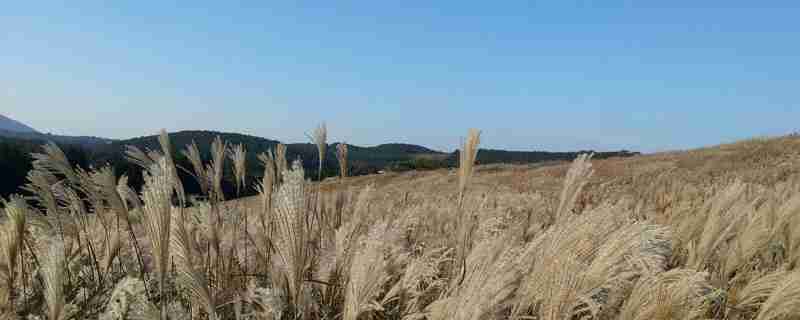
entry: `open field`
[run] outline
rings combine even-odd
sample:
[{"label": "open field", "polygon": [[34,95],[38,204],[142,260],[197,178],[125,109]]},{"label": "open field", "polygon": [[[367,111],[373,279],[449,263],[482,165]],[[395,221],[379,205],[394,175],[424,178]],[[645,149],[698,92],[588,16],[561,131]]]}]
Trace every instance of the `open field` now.
[{"label": "open field", "polygon": [[[750,140],[697,150],[598,160],[583,155],[572,163],[473,166],[480,134],[471,132],[462,149],[459,169],[349,177],[316,184],[307,181],[301,165],[287,163],[283,147],[260,157],[265,169],[259,196],[225,201],[219,182],[228,178],[243,186],[245,150],[215,141],[209,158],[190,148],[185,153],[208,201],[187,201],[170,153],[129,150],[128,157],[149,170],[140,194],[106,169],[72,169],[54,145],[38,156],[28,180],[35,199],[12,198],[5,203],[0,248],[0,319],[473,319],[800,319],[800,136]],[[313,134],[322,155],[326,153],[326,135],[322,127]],[[338,146],[339,163],[347,163],[347,149]],[[233,167],[234,177],[223,177],[224,166]],[[165,150],[171,150],[165,134],[160,141]]]}]

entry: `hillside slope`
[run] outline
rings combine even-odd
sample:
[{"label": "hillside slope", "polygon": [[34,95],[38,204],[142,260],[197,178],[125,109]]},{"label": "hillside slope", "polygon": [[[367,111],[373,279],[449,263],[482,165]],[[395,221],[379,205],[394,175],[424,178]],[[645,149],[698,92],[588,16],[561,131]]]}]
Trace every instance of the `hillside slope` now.
[{"label": "hillside slope", "polygon": [[[584,201],[595,203],[610,196],[617,197],[651,198],[658,194],[657,190],[665,190],[680,185],[684,187],[690,185],[699,190],[717,184],[739,180],[746,183],[772,186],[789,181],[800,174],[800,136],[789,135],[784,137],[751,139],[733,143],[680,152],[668,152],[632,157],[615,157],[593,160],[594,175],[587,185]],[[557,196],[569,165],[568,162],[558,162],[543,166],[543,162],[528,164],[494,164],[477,166],[474,181],[476,192],[499,192],[510,191],[515,193],[542,192]],[[455,172],[443,169],[426,172],[393,173],[382,175],[372,175],[350,178],[345,183],[351,186],[360,187],[373,184],[389,186],[393,189],[405,189],[412,185],[407,191],[423,195],[430,192],[454,192]]]},{"label": "hillside slope", "polygon": [[15,132],[26,133],[37,133],[36,130],[20,122],[10,118],[1,114],[0,115],[0,130]]},{"label": "hillside slope", "polygon": [[0,137],[5,137],[35,141],[43,141],[52,142],[60,144],[64,144],[75,145],[91,149],[96,149],[115,141],[112,139],[90,136],[76,136],[56,135],[48,133],[30,132],[21,132],[4,130],[0,130]]}]

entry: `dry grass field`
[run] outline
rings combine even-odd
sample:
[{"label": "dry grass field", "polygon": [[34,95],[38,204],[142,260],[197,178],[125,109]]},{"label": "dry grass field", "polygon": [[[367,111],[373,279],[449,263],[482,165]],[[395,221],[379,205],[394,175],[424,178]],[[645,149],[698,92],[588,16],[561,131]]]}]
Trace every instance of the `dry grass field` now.
[{"label": "dry grass field", "polygon": [[[755,139],[703,149],[595,161],[587,154],[572,162],[522,166],[502,165],[472,166],[479,147],[479,132],[469,132],[458,169],[341,178],[317,184],[307,181],[301,166],[286,162],[284,147],[260,156],[265,169],[258,196],[226,202],[220,188],[226,166],[234,169],[233,183],[243,186],[245,150],[217,140],[209,157],[194,149],[180,150],[192,160],[193,168],[175,168],[169,152],[129,149],[127,157],[147,170],[145,188],[138,194],[108,168],[71,168],[61,152],[52,145],[37,157],[26,188],[37,196],[30,199],[14,197],[5,201],[0,237],[0,319],[432,319],[627,319],[800,319],[800,136]],[[194,174],[205,193],[206,202],[188,201],[176,172],[186,169]],[[327,144],[324,126],[312,134],[323,155]],[[348,161],[344,146],[337,152],[340,163]],[[161,140],[163,150],[172,150],[164,133]]]}]

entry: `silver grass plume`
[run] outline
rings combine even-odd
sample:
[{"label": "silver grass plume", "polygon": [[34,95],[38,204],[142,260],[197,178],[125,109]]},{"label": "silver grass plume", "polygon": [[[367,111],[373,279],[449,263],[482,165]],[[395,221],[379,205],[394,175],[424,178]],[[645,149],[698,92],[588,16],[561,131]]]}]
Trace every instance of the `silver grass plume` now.
[{"label": "silver grass plume", "polygon": [[41,273],[44,285],[44,296],[47,307],[48,320],[61,320],[66,316],[65,312],[66,302],[64,287],[67,281],[65,271],[67,267],[66,263],[65,248],[64,243],[58,239],[50,237],[44,241],[39,253],[41,266]]},{"label": "silver grass plume", "polygon": [[764,275],[759,276],[749,281],[742,289],[737,291],[735,299],[737,309],[754,312],[758,310],[764,302],[768,300],[772,296],[776,289],[786,282],[790,274],[790,271],[782,270],[777,271]]},{"label": "silver grass plume", "polygon": [[277,164],[271,149],[266,153],[262,153],[258,155],[258,158],[264,168],[262,180],[258,183],[256,187],[261,196],[262,204],[262,210],[266,213],[269,209],[271,202],[273,190],[275,189],[277,185],[278,176],[282,171],[277,171],[276,164]]},{"label": "silver grass plume", "polygon": [[275,191],[278,178],[274,156],[271,150],[266,153],[259,154],[258,158],[264,168],[262,180],[256,184],[256,190],[258,191],[261,202],[261,207],[259,211],[259,219],[261,230],[254,233],[258,244],[256,248],[260,258],[266,262],[270,261],[270,250],[271,244],[269,239],[271,235],[272,227],[272,223],[270,215],[272,210],[273,198],[273,192]]},{"label": "silver grass plume", "polygon": [[203,272],[195,267],[199,264],[193,246],[194,240],[191,236],[184,223],[176,219],[173,223],[173,236],[170,240],[170,253],[177,272],[176,282],[187,290],[193,303],[204,308],[210,320],[216,319],[216,315],[214,299],[209,291],[208,280]]},{"label": "silver grass plume", "polygon": [[33,165],[34,169],[39,169],[61,174],[70,182],[79,185],[80,183],[80,178],[76,172],[73,169],[66,156],[60,148],[55,144],[50,142],[41,147],[44,153],[35,153],[32,155],[34,160]]},{"label": "silver grass plume", "polygon": [[[282,172],[283,172],[289,169],[287,162],[287,148],[285,144],[277,144],[275,150],[274,156],[275,166],[278,174],[276,179],[281,179]],[[276,184],[280,181],[276,181]]]},{"label": "silver grass plume", "polygon": [[478,243],[470,252],[466,259],[464,277],[462,283],[452,282],[444,298],[427,307],[429,314],[427,318],[432,320],[463,319],[475,320],[492,318],[493,315],[514,292],[522,276],[522,269],[517,258],[521,252],[520,248],[510,244],[510,237],[500,237],[487,239]]},{"label": "silver grass plume", "polygon": [[229,157],[233,163],[234,174],[234,178],[237,190],[237,193],[240,193],[242,189],[246,186],[246,150],[243,144],[239,144],[229,149]]},{"label": "silver grass plume", "polygon": [[640,279],[623,305],[618,320],[672,319],[704,319],[704,314],[707,310],[706,298],[712,292],[712,288],[708,282],[708,273],[688,269],[674,269],[657,275],[653,275]]},{"label": "silver grass plume", "polygon": [[113,169],[110,165],[106,165],[91,174],[92,183],[97,187],[97,192],[108,202],[116,217],[123,217],[127,214],[123,202],[124,200],[120,196],[117,190],[118,181],[113,171]]},{"label": "silver grass plume", "polygon": [[[141,200],[134,190],[128,184],[128,178],[126,175],[122,175],[118,181],[117,185],[116,190],[119,196],[123,201],[123,205],[125,205],[126,209],[129,210],[139,209],[143,206]],[[132,207],[127,204],[131,201]]]},{"label": "silver grass plume", "polygon": [[693,221],[700,232],[688,253],[689,255],[686,266],[700,270],[705,265],[715,251],[726,242],[730,239],[730,234],[737,232],[736,228],[742,220],[750,210],[747,206],[748,202],[744,196],[747,186],[742,182],[737,180],[709,200],[705,208],[707,211],[697,214],[697,216],[705,216],[705,223],[699,223],[699,221]]},{"label": "silver grass plume", "polygon": [[341,143],[336,146],[337,152],[336,154],[340,170],[340,177],[343,179],[348,176],[348,163],[347,165],[348,157],[348,145],[344,143]]},{"label": "silver grass plume", "polygon": [[128,145],[126,148],[125,154],[128,161],[135,164],[144,169],[151,167],[162,155],[157,151],[152,151],[150,150],[144,151],[135,146]]},{"label": "silver grass plume", "polygon": [[211,179],[208,175],[204,166],[200,152],[198,146],[193,140],[192,143],[186,147],[186,149],[182,151],[183,155],[187,157],[191,164],[193,168],[194,173],[193,175],[196,180],[200,186],[201,190],[203,194],[208,195],[211,183]]},{"label": "silver grass plume", "polygon": [[590,161],[592,154],[581,154],[574,160],[567,173],[560,196],[559,205],[555,215],[555,221],[558,222],[568,219],[571,214],[578,196],[593,174],[592,165]]},{"label": "silver grass plume", "polygon": [[111,268],[114,260],[119,254],[122,246],[121,231],[115,231],[113,229],[109,231],[112,233],[108,240],[106,240],[104,248],[105,250],[103,258],[101,265],[104,271],[108,272]]},{"label": "silver grass plume", "polygon": [[800,313],[800,272],[795,270],[789,272],[783,271],[779,271],[756,280],[746,286],[742,295],[745,299],[739,304],[742,306],[754,306],[758,305],[757,301],[764,301],[760,306],[758,314],[755,319],[760,320],[785,319]]},{"label": "silver grass plume", "polygon": [[26,178],[28,182],[23,188],[25,190],[35,194],[37,200],[47,211],[47,215],[55,216],[59,211],[58,203],[53,186],[58,183],[57,177],[47,170],[35,169],[29,171]]},{"label": "silver grass plume", "polygon": [[[615,244],[609,240],[626,222],[615,207],[609,206],[596,209],[592,212],[567,220],[561,224],[554,225],[527,243],[523,252],[519,257],[524,260],[518,264],[525,267],[522,280],[517,290],[513,312],[518,316],[537,309],[541,319],[551,319],[572,316],[582,303],[589,303],[588,309],[596,309],[585,297],[592,295],[593,286],[605,279],[596,279],[592,275],[603,275],[607,269],[602,266],[595,266],[594,270],[590,268],[593,260],[601,252],[605,243]],[[615,262],[617,256],[609,255],[603,261]],[[593,274],[587,274],[586,270],[593,270]]]},{"label": "silver grass plume", "polygon": [[24,240],[27,220],[28,208],[24,200],[20,197],[13,195],[9,201],[0,199],[0,203],[4,204],[5,208],[5,213],[8,219],[0,231],[0,247],[2,250],[0,260],[0,302],[0,311],[13,305],[13,301],[10,301],[11,297],[11,292],[15,290],[14,286],[17,270],[17,263],[22,251],[22,244]]},{"label": "silver grass plume", "polygon": [[458,211],[456,221],[456,230],[454,246],[456,250],[455,263],[455,267],[452,271],[453,275],[458,272],[462,275],[452,278],[462,282],[465,275],[465,270],[466,256],[469,250],[473,225],[472,218],[467,210],[463,210],[463,202],[466,195],[466,189],[472,177],[479,147],[480,139],[480,131],[476,129],[470,129],[466,140],[462,145],[459,155],[459,172],[458,201],[457,205]]},{"label": "silver grass plume", "polygon": [[327,128],[324,122],[314,129],[311,138],[312,142],[316,145],[318,150],[319,158],[318,178],[321,180],[322,176],[322,170],[324,166],[324,162],[327,150]]},{"label": "silver grass plume", "polygon": [[222,180],[224,173],[225,150],[227,149],[227,142],[222,141],[221,137],[217,136],[211,146],[212,160],[209,167],[206,170],[210,172],[209,176],[212,180],[213,192],[211,198],[218,202],[224,201],[224,195],[222,187]]},{"label": "silver grass plume", "polygon": [[444,247],[426,250],[419,256],[412,259],[405,268],[402,277],[394,284],[381,301],[381,305],[386,305],[395,300],[406,299],[403,303],[405,306],[403,312],[409,315],[422,314],[426,296],[430,296],[445,289],[447,282],[441,273],[444,264],[452,261],[452,249]]},{"label": "silver grass plume", "polygon": [[142,191],[142,197],[144,201],[143,212],[143,220],[144,228],[149,238],[155,262],[155,269],[160,277],[160,289],[163,290],[164,283],[168,269],[171,220],[173,181],[173,177],[170,173],[166,159],[162,158],[155,162],[144,175],[145,184]]},{"label": "silver grass plume", "polygon": [[466,140],[462,145],[459,155],[459,205],[460,207],[465,196],[466,189],[471,179],[473,174],[475,161],[477,157],[478,150],[480,142],[480,131],[476,129],[469,129],[468,135]]},{"label": "silver grass plume", "polygon": [[308,207],[306,195],[306,183],[304,179],[304,172],[300,163],[295,161],[292,170],[283,172],[284,180],[277,193],[271,220],[275,227],[273,238],[273,242],[282,273],[287,281],[288,293],[300,313],[304,307],[304,274],[312,267],[313,253],[311,242],[314,234],[312,213]]},{"label": "silver grass plume", "polygon": [[182,183],[179,178],[175,164],[172,155],[172,149],[168,133],[162,129],[159,136],[159,142],[161,146],[164,157],[166,159],[167,165],[168,174],[172,176],[172,187],[177,195],[178,199],[182,205],[186,203],[185,195]]},{"label": "silver grass plume", "polygon": [[369,184],[359,194],[357,198],[353,214],[349,220],[341,225],[336,231],[335,239],[336,265],[337,272],[346,278],[348,271],[346,268],[351,265],[351,262],[358,248],[358,241],[360,236],[367,227],[367,209],[372,198],[375,189],[375,185]]},{"label": "silver grass plume", "polygon": [[384,222],[373,227],[365,237],[361,239],[360,247],[353,258],[347,283],[343,320],[356,320],[361,313],[383,309],[376,300],[384,284],[388,281],[390,276],[388,270],[389,262],[386,257],[387,245],[384,241],[385,234],[391,231],[389,225]]}]

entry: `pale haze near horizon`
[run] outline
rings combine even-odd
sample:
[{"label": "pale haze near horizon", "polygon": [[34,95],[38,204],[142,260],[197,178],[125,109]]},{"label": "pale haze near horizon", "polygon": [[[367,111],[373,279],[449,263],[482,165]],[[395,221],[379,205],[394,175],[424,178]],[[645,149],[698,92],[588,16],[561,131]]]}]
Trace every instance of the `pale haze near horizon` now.
[{"label": "pale haze near horizon", "polygon": [[330,139],[364,146],[390,142],[412,143],[452,151],[470,126],[483,130],[483,147],[519,150],[636,150],[650,152],[712,145],[757,136],[786,134],[795,131],[800,117],[800,63],[798,8],[790,3],[771,2],[774,8],[736,7],[736,2],[704,2],[706,7],[695,7],[692,1],[675,1],[668,7],[566,5],[532,5],[528,2],[469,4],[451,1],[420,5],[356,2],[327,7],[304,5],[241,3],[237,6],[207,2],[187,2],[170,6],[155,2],[142,1],[108,8],[102,2],[6,4],[0,16],[0,113],[47,133],[125,138],[149,135],[161,130],[210,130],[245,133],[288,142],[306,142],[305,133],[324,120],[330,128]]}]

